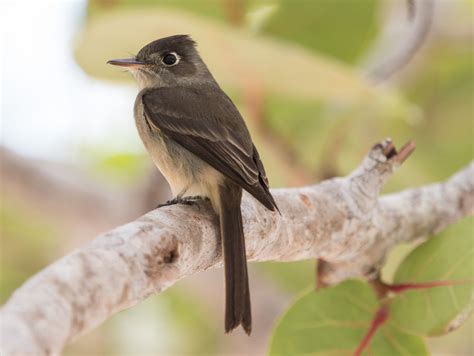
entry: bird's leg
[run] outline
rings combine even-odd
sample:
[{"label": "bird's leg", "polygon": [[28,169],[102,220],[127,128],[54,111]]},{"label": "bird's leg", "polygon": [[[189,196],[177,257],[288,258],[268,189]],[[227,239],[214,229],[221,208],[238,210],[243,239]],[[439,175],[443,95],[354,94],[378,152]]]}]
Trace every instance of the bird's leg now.
[{"label": "bird's leg", "polygon": [[186,189],[183,189],[176,197],[172,199],[167,201],[167,202],[162,204],[158,204],[156,208],[160,208],[163,207],[177,204],[181,202],[182,198],[186,191]]},{"label": "bird's leg", "polygon": [[209,198],[197,195],[195,196],[187,196],[180,199],[182,200],[178,203],[189,205],[195,205],[197,204],[199,200],[209,200]]},{"label": "bird's leg", "polygon": [[179,199],[178,203],[181,204],[192,206],[197,206],[200,211],[200,207],[198,203],[199,200],[210,200],[206,197],[202,197],[198,195],[194,196],[186,196]]},{"label": "bird's leg", "polygon": [[179,196],[178,196],[174,198],[165,202],[165,203],[159,204],[155,207],[158,208],[159,208],[167,206],[174,205],[179,203]]},{"label": "bird's leg", "polygon": [[208,200],[210,199],[206,197],[202,197],[198,195],[194,196],[184,196],[181,194],[179,194],[174,198],[170,200],[169,199],[166,203],[160,204],[156,207],[158,208],[162,208],[161,207],[173,205],[178,204],[191,205],[189,206],[196,205],[199,200]]}]

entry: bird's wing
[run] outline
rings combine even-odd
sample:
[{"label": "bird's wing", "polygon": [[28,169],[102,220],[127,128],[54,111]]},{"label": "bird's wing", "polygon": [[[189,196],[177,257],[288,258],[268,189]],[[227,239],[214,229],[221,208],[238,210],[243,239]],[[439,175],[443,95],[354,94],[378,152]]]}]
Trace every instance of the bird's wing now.
[{"label": "bird's wing", "polygon": [[148,122],[177,143],[194,154],[253,195],[259,201],[270,210],[274,210],[276,205],[269,191],[268,181],[260,158],[242,118],[230,99],[222,91],[214,89],[208,91],[177,88],[156,88],[145,92],[142,96],[145,116]]}]

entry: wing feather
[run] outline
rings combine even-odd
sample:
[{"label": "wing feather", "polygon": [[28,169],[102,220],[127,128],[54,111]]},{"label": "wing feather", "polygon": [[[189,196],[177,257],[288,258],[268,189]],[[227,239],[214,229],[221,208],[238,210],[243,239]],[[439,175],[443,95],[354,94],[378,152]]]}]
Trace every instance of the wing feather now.
[{"label": "wing feather", "polygon": [[148,91],[142,95],[145,115],[149,123],[157,128],[180,145],[194,154],[246,190],[269,209],[273,210],[277,207],[269,191],[268,181],[261,161],[244,122],[239,113],[229,98],[221,90],[195,91],[190,89],[176,88],[157,88]]}]

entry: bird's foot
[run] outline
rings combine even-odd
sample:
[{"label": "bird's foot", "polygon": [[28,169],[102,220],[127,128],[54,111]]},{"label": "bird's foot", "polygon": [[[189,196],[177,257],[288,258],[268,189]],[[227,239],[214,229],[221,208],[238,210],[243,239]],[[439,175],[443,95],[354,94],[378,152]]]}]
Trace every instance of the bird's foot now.
[{"label": "bird's foot", "polygon": [[179,197],[179,196],[173,199],[169,200],[166,203],[160,204],[156,207],[159,208],[172,205],[179,204],[190,205],[188,206],[198,205],[198,201],[201,200],[208,200],[210,199],[206,197],[202,197],[197,195],[198,196],[191,196]]},{"label": "bird's foot", "polygon": [[158,208],[159,208],[172,205],[178,204],[179,200],[177,196],[176,198],[174,198],[165,202],[165,203],[159,204],[155,207]]}]

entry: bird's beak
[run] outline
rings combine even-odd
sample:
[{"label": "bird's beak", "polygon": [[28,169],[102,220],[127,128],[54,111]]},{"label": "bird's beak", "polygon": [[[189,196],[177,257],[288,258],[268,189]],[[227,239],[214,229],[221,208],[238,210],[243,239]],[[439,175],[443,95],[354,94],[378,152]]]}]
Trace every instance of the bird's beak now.
[{"label": "bird's beak", "polygon": [[145,63],[144,62],[138,61],[134,58],[126,58],[122,59],[114,59],[107,61],[107,64],[110,64],[125,67],[139,67],[145,65]]}]

